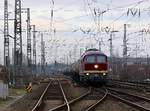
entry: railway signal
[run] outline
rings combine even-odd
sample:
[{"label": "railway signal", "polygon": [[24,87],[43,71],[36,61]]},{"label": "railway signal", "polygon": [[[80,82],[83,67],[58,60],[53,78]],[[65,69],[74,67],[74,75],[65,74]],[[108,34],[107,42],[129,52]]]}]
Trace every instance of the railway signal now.
[{"label": "railway signal", "polygon": [[26,89],[27,93],[31,93],[32,91],[32,83],[29,83],[29,84]]}]

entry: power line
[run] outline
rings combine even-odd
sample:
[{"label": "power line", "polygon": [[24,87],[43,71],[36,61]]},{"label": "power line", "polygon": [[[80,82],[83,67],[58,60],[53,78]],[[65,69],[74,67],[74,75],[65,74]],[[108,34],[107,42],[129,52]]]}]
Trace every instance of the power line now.
[{"label": "power line", "polygon": [[[126,12],[123,13],[123,14],[114,20],[110,24],[113,24],[114,22],[118,21],[120,18],[123,17],[124,15],[126,15]],[[135,6],[132,7],[133,8],[137,7],[139,4],[143,3],[145,0],[142,0],[141,2],[139,2],[137,4],[135,4]],[[147,1],[147,0],[146,0]],[[148,0],[149,1],[149,0]]]}]

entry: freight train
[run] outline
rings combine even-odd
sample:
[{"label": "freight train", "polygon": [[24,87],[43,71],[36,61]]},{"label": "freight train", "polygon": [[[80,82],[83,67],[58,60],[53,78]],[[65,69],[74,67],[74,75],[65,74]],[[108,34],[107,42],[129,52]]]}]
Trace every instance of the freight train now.
[{"label": "freight train", "polygon": [[76,81],[81,82],[98,82],[105,83],[106,81],[106,80],[108,73],[108,66],[107,55],[106,55],[98,50],[96,49],[90,49],[88,50],[81,56],[79,60],[71,65],[72,78]]}]

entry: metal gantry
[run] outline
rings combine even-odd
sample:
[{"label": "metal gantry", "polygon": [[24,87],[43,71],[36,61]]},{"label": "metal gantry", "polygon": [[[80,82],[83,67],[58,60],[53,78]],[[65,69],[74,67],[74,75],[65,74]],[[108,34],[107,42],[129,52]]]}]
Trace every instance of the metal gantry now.
[{"label": "metal gantry", "polygon": [[43,40],[43,34],[41,34],[41,74],[45,74],[45,42]]},{"label": "metal gantry", "polygon": [[36,74],[36,63],[37,65],[36,60],[36,34],[35,25],[33,25],[33,68]]},{"label": "metal gantry", "polygon": [[110,40],[109,38],[110,44],[110,68],[112,75],[113,73],[113,46],[112,42],[113,36],[113,32],[111,32],[110,35]]},{"label": "metal gantry", "polygon": [[31,31],[30,18],[30,10],[31,9],[27,8],[27,56],[28,66],[30,67],[32,63],[32,58],[31,45]]},{"label": "metal gantry", "polygon": [[4,0],[4,65],[8,68],[9,68],[10,62],[9,49],[9,29],[8,16],[8,0]]},{"label": "metal gantry", "polygon": [[110,44],[110,68],[112,72],[113,75],[113,63],[114,65],[113,61],[114,62],[113,58],[114,60],[113,49],[113,39],[114,33],[119,32],[116,30],[112,30],[114,31],[110,31],[110,40],[109,38]]},{"label": "metal gantry", "polygon": [[124,66],[126,69],[127,61],[127,40],[126,35],[127,31],[126,30],[127,24],[124,24],[124,32],[123,45],[123,58],[124,62],[123,60]]},{"label": "metal gantry", "polygon": [[21,74],[22,60],[22,30],[21,23],[22,25],[21,18],[21,0],[15,0],[15,13],[14,28],[14,80],[15,84],[17,79],[18,80],[17,78],[20,78]]}]

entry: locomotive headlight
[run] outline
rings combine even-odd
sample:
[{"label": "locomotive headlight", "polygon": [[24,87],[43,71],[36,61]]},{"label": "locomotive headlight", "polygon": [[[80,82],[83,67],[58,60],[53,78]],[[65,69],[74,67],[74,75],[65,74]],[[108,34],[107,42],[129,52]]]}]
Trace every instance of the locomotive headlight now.
[{"label": "locomotive headlight", "polygon": [[89,73],[86,73],[87,76],[89,76]]},{"label": "locomotive headlight", "polygon": [[104,77],[106,74],[107,73],[103,73]]},{"label": "locomotive headlight", "polygon": [[94,68],[97,69],[98,67],[98,65],[94,65]]}]

